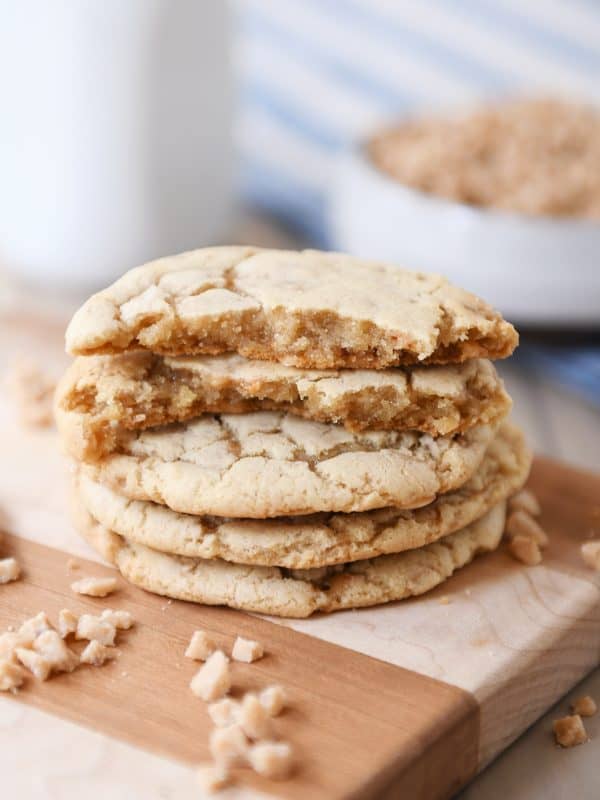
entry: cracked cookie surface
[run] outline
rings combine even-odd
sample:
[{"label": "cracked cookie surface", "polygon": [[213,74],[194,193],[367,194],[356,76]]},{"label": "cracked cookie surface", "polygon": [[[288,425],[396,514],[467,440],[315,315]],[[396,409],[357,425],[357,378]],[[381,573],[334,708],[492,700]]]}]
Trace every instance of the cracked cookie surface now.
[{"label": "cracked cookie surface", "polygon": [[330,511],[354,512],[393,506],[400,508],[418,507],[433,501],[438,494],[457,488],[473,475],[495,433],[496,426],[475,426],[462,434],[434,439],[426,434],[392,431],[349,432],[341,426],[314,422],[289,414],[273,412],[256,412],[245,414],[205,415],[191,422],[138,432],[123,432],[118,452],[81,468],[94,480],[104,483],[130,499],[156,502],[182,513],[237,517],[262,518]]},{"label": "cracked cookie surface", "polygon": [[211,605],[224,605],[243,610],[296,618],[307,617],[317,611],[329,612],[344,609],[370,606],[423,594],[441,583],[479,554],[495,550],[501,540],[505,519],[505,503],[500,503],[481,518],[463,529],[424,547],[402,553],[315,570],[289,570],[276,567],[245,566],[221,560],[201,560],[168,555],[138,544],[130,543],[101,525],[75,502],[74,511],[75,522],[80,532],[104,557],[113,562],[128,581],[148,591],[173,598]]},{"label": "cracked cookie surface", "polygon": [[247,357],[275,361],[302,368],[380,368],[417,363],[454,363],[477,357],[500,358],[510,355],[518,341],[516,330],[486,303],[437,275],[412,272],[384,263],[359,259],[336,253],[265,250],[249,247],[220,247],[193,251],[166,258],[133,269],[108,288],[91,297],[73,317],[66,334],[67,350],[75,356],[143,349],[172,356],[236,352]]},{"label": "cracked cookie surface", "polygon": [[531,456],[520,430],[506,423],[491,444],[476,474],[459,489],[440,496],[431,504],[414,510],[383,509],[369,512],[322,514],[266,520],[230,519],[180,514],[155,503],[130,500],[80,474],[75,479],[75,489],[80,503],[100,524],[130,541],[172,554],[207,559],[218,558],[237,563],[304,569],[359,560],[421,547],[466,526],[522,487],[529,472]]},{"label": "cracked cookie surface", "polygon": [[188,420],[205,413],[241,413],[259,410],[280,410],[321,422],[342,423],[350,430],[416,430],[438,436],[464,431],[474,425],[493,423],[506,415],[510,407],[510,400],[492,363],[481,358],[458,365],[398,368],[383,370],[302,370],[272,362],[249,360],[236,354],[179,358],[162,357],[148,352],[138,352],[111,356],[78,357],[61,380],[56,396],[55,413],[58,426],[69,453],[79,460],[95,460],[116,449],[120,430],[137,430]]}]

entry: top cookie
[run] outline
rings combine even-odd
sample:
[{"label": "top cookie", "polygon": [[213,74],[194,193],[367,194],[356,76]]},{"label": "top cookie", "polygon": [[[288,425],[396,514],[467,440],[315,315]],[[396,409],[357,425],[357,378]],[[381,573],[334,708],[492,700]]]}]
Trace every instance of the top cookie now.
[{"label": "top cookie", "polygon": [[71,354],[86,355],[141,349],[172,356],[236,352],[247,357],[275,361],[302,368],[379,368],[418,363],[457,363],[475,357],[502,358],[510,355],[517,343],[516,331],[501,315],[475,296],[450,284],[442,276],[407,271],[386,263],[362,260],[336,253],[265,250],[249,247],[220,247],[202,249],[155,261],[130,271],[107,289],[91,297],[73,317],[66,334],[67,349]]}]

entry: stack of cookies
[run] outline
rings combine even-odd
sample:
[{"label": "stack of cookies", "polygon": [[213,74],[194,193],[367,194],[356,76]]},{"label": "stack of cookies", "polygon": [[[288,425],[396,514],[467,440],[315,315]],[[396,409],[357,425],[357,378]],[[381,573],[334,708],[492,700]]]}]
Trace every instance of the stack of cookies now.
[{"label": "stack of cookies", "polygon": [[63,378],[56,395],[56,417],[66,450],[75,459],[74,514],[79,531],[134,584],[170,597],[292,617],[399,600],[431,590],[480,553],[496,549],[503,533],[506,501],[526,481],[531,459],[520,432],[504,421],[511,404],[491,360],[508,356],[517,344],[516,330],[485,303],[442,278],[332,253],[275,251],[246,247],[220,247],[189,252],[136,268],[82,305],[67,330],[67,349],[77,357]]}]

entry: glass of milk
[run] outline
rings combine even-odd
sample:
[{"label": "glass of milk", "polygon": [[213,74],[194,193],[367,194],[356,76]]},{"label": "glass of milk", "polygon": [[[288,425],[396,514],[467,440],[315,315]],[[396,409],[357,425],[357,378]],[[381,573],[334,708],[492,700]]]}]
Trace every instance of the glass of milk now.
[{"label": "glass of milk", "polygon": [[0,266],[39,284],[80,290],[99,287],[129,268],[150,259],[218,241],[225,234],[232,215],[231,91],[228,5],[222,0],[0,0]]}]

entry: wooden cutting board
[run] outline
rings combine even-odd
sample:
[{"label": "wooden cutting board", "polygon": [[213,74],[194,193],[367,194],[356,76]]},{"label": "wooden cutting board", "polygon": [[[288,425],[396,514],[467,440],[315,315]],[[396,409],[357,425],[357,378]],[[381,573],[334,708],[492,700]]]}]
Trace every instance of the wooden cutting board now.
[{"label": "wooden cutting board", "polygon": [[[120,589],[109,601],[75,597],[68,586],[77,575],[109,572],[72,530],[67,515],[67,468],[53,431],[24,431],[18,426],[14,408],[0,397],[0,505],[6,538],[0,552],[15,553],[25,567],[23,580],[0,589],[0,627],[5,627],[43,609],[53,617],[65,606],[78,612],[110,606],[132,610],[137,626],[120,636],[120,659],[100,669],[84,668],[41,684],[31,680],[16,699],[191,765],[206,757],[209,722],[203,703],[192,696],[187,686],[196,666],[182,656],[192,630],[205,627],[228,650],[237,633],[263,641],[269,655],[256,664],[234,666],[234,693],[279,682],[289,690],[290,708],[277,722],[278,732],[294,744],[298,758],[297,774],[290,782],[274,784],[243,771],[239,781],[245,786],[282,797],[340,798],[397,797],[431,800],[449,796],[506,746],[600,661],[600,579],[580,562],[579,544],[600,532],[600,479],[548,460],[537,460],[530,480],[544,507],[542,522],[552,539],[542,565],[530,569],[517,564],[503,550],[477,560],[431,594],[408,602],[297,621],[269,620],[225,609],[201,607],[157,598],[120,582]],[[2,336],[2,362],[17,353],[35,354],[44,364],[58,368],[62,359],[60,329],[21,318],[10,321],[10,337]],[[72,552],[82,564],[78,572],[68,572],[67,562]]]}]

